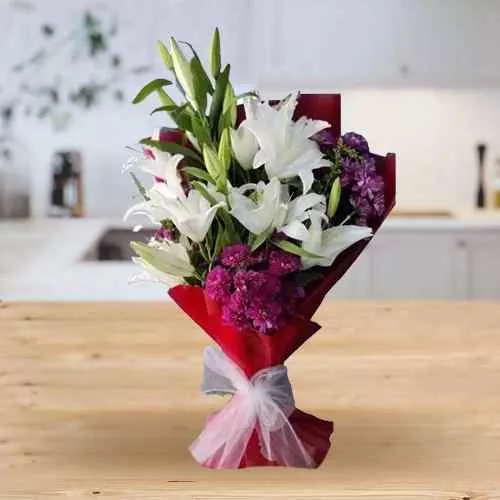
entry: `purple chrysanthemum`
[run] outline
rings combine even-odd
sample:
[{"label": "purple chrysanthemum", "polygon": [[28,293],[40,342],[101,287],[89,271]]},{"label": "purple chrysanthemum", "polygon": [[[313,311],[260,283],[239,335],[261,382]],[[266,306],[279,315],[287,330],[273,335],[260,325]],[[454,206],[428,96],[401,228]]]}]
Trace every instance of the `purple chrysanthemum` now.
[{"label": "purple chrysanthemum", "polygon": [[205,285],[207,296],[218,303],[222,309],[222,320],[239,331],[251,330],[270,335],[286,323],[287,318],[295,313],[296,302],[303,296],[303,289],[286,276],[299,270],[301,266],[300,258],[281,250],[264,247],[252,254],[249,247],[243,243],[225,247],[221,254],[220,263],[207,274]]},{"label": "purple chrysanthemum", "polygon": [[215,266],[207,275],[205,285],[206,292],[209,298],[218,302],[223,302],[229,299],[233,291],[233,279],[230,271],[221,266]]},{"label": "purple chrysanthemum", "polygon": [[270,334],[282,325],[284,317],[283,316],[283,307],[280,300],[275,299],[270,301],[258,300],[254,300],[249,306],[247,310],[247,315],[252,321],[253,329],[264,334]]},{"label": "purple chrysanthemum", "polygon": [[298,271],[301,269],[301,259],[297,256],[281,250],[271,250],[269,257],[269,263],[268,272],[274,275],[278,275],[279,276],[284,275]]},{"label": "purple chrysanthemum", "polygon": [[236,290],[248,293],[251,300],[258,298],[264,300],[271,300],[280,293],[281,285],[279,278],[264,272],[250,270],[248,271],[239,271],[235,273],[233,281]]},{"label": "purple chrysanthemum", "polygon": [[367,140],[361,135],[357,133],[353,132],[348,132],[342,136],[342,142],[347,146],[357,151],[362,154],[369,153],[369,146]]},{"label": "purple chrysanthemum", "polygon": [[222,310],[222,315],[223,321],[227,324],[234,326],[237,330],[242,331],[252,329],[252,321],[247,312],[247,298],[245,292],[237,291],[232,294],[229,300],[224,303]]},{"label": "purple chrysanthemum", "polygon": [[249,266],[252,262],[252,255],[249,246],[242,243],[226,246],[222,251],[220,260],[224,266],[232,268],[245,268]]}]

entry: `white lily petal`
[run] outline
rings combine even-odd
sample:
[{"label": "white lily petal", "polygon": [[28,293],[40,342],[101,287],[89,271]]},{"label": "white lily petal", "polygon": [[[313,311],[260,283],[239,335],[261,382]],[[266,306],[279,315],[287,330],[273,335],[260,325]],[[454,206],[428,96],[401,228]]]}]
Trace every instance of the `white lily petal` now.
[{"label": "white lily petal", "polygon": [[303,183],[303,193],[307,193],[312,185],[313,171],[324,166],[330,165],[329,161],[324,159],[319,147],[310,137],[318,131],[330,126],[327,122],[303,119],[293,123],[293,114],[296,104],[297,95],[293,95],[279,107],[273,107],[264,102],[260,103],[254,99],[246,102],[247,119],[244,123],[244,128],[249,130],[254,136],[260,148],[253,158],[253,169],[264,165],[269,178],[286,179],[299,176]]},{"label": "white lily petal", "polygon": [[207,211],[197,213],[192,215],[188,215],[184,212],[180,211],[172,212],[172,220],[181,233],[185,235],[195,242],[201,242],[205,237],[213,221],[219,207],[223,206],[225,203],[219,203],[209,208]]},{"label": "white lily petal", "polygon": [[154,158],[148,158],[137,163],[137,167],[143,171],[153,176],[164,180],[170,191],[178,194],[184,191],[183,190],[178,172],[178,165],[184,158],[181,154],[172,155],[168,152],[164,152],[154,149]]},{"label": "white lily petal", "polygon": [[356,242],[371,236],[373,233],[371,228],[365,226],[347,225],[333,227],[324,231],[323,236],[324,245],[328,248],[330,253],[334,252],[336,257],[341,252]]},{"label": "white lily petal", "polygon": [[317,133],[327,128],[331,127],[330,123],[325,121],[317,120],[312,120],[307,118],[303,116],[304,117],[300,117],[296,122],[295,121],[297,129],[301,128],[301,134],[308,137],[311,137]]},{"label": "white lily petal", "polygon": [[309,194],[300,196],[290,201],[286,221],[290,222],[294,220],[305,221],[309,217],[307,212],[312,209],[320,210],[324,212],[326,208],[326,196],[315,193],[309,193]]},{"label": "white lily petal", "polygon": [[240,165],[246,170],[250,170],[252,167],[254,158],[259,148],[257,141],[251,131],[245,127],[244,121],[237,130],[231,130],[231,145],[236,158]]},{"label": "white lily petal", "polygon": [[280,229],[280,231],[287,235],[290,238],[295,239],[301,241],[305,240],[307,238],[309,233],[303,223],[298,221],[299,220],[294,220]]},{"label": "white lily petal", "polygon": [[303,187],[303,191],[304,193],[308,193],[311,188],[314,181],[314,176],[312,170],[301,170],[299,174],[298,174],[301,180]]},{"label": "white lily petal", "polygon": [[318,258],[302,258],[303,269],[306,269],[315,266],[319,266],[330,267],[341,252],[355,243],[373,235],[371,228],[367,227],[351,225],[339,226],[329,228],[323,231],[321,228],[321,222],[323,215],[319,212],[311,212],[311,224],[308,230],[308,237],[303,242],[303,248],[312,253],[319,256]]},{"label": "white lily petal", "polygon": [[[230,203],[232,208],[231,213],[237,220],[253,234],[259,235],[274,228],[283,221],[286,215],[286,209],[281,202],[281,185],[278,179],[274,178],[267,184],[260,182],[256,185],[245,185],[238,188],[231,188],[229,195]],[[243,194],[252,189],[255,194],[255,200]]]},{"label": "white lily petal", "polygon": [[139,215],[144,216],[150,221],[156,224],[160,224],[160,222],[168,217],[168,213],[165,208],[150,201],[144,201],[146,202],[141,202],[134,205],[127,210],[123,218],[124,221],[127,221],[130,217]]}]

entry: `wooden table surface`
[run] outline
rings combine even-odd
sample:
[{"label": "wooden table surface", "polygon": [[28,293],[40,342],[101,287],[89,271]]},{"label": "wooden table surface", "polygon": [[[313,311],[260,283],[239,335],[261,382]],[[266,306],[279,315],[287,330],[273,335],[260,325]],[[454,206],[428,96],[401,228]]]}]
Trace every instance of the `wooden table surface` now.
[{"label": "wooden table surface", "polygon": [[335,302],[323,305],[316,318],[324,327],[288,363],[298,407],[335,421],[336,430],[333,450],[321,468],[315,471],[274,468],[233,471],[211,471],[198,467],[186,449],[201,428],[208,412],[223,405],[221,398],[200,395],[201,351],[209,339],[171,304],[0,304],[0,499],[76,498],[227,499],[338,499],[369,498],[401,500],[436,499],[451,500],[500,498],[500,303]]}]

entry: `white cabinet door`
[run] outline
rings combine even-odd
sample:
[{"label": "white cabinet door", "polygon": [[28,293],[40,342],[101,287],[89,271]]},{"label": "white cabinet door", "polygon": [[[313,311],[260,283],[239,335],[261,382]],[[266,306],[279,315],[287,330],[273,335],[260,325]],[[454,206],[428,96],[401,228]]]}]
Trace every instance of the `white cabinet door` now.
[{"label": "white cabinet door", "polygon": [[370,263],[371,245],[368,246],[353,264],[346,273],[337,283],[329,293],[328,298],[345,300],[344,299],[354,300],[359,299],[365,299],[369,298],[370,280]]},{"label": "white cabinet door", "polygon": [[500,233],[491,231],[493,232],[483,232],[469,233],[461,238],[462,244],[466,250],[466,278],[468,294],[468,298],[475,299],[500,299]]},{"label": "white cabinet door", "polygon": [[436,231],[408,231],[386,232],[382,230],[373,241],[370,265],[370,298],[383,299],[443,299],[460,298],[460,277],[456,274],[460,263],[458,257],[456,236],[452,233],[444,233]]}]

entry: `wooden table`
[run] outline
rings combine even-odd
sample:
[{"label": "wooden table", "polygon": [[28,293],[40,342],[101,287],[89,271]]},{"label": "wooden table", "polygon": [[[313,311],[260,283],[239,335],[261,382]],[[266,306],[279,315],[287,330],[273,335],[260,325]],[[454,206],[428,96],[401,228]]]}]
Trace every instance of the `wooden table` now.
[{"label": "wooden table", "polygon": [[198,467],[186,449],[202,427],[206,414],[223,403],[219,398],[200,395],[201,352],[208,339],[171,304],[0,304],[0,498],[53,498],[242,499],[342,499],[365,498],[408,500],[431,498],[450,500],[500,498],[500,303],[333,303],[324,305],[316,318],[325,327],[288,362],[299,408],[336,421],[335,447],[322,467],[315,471],[273,468],[236,471],[211,471]]}]

